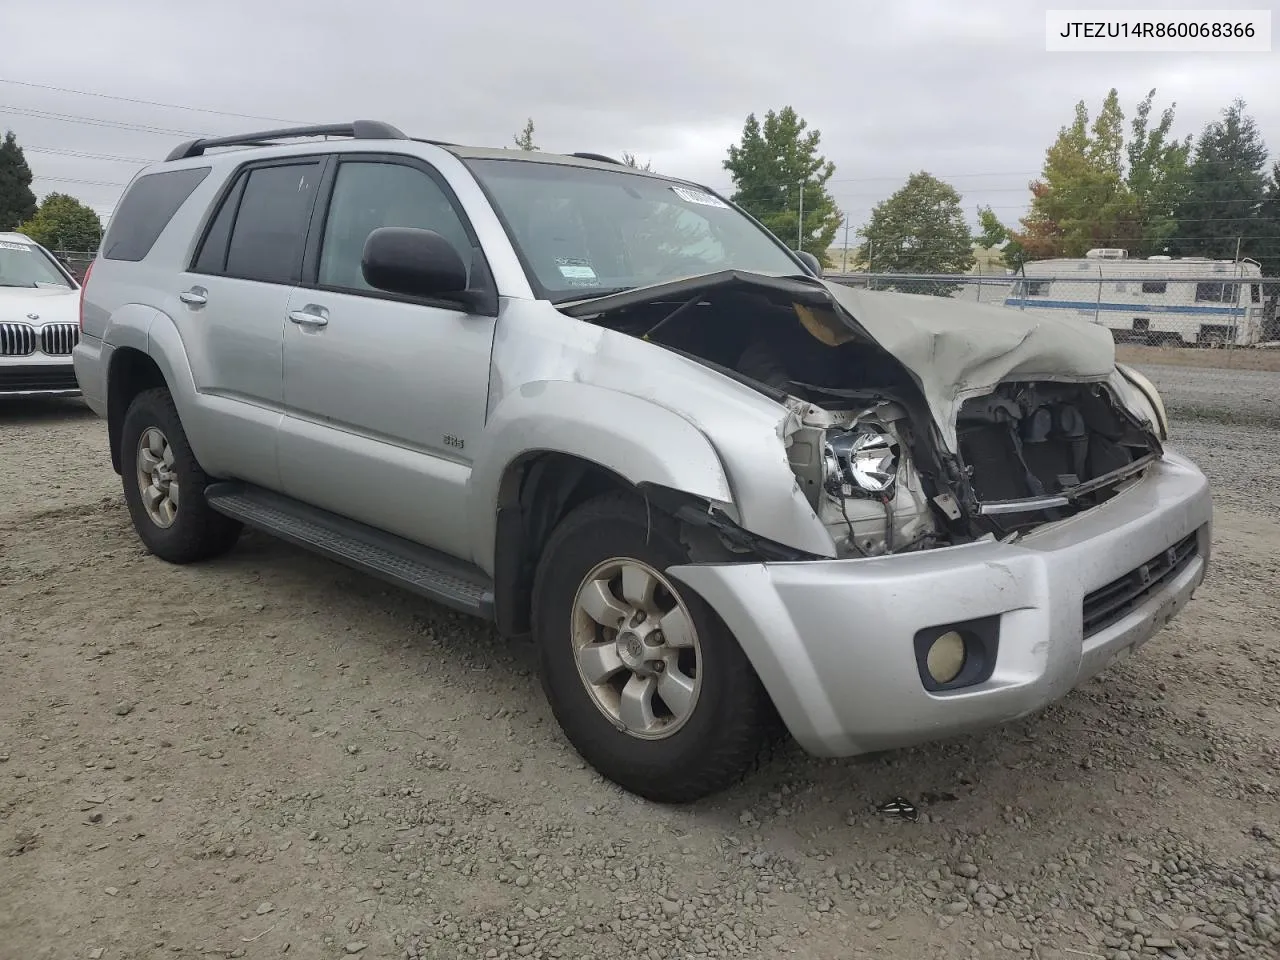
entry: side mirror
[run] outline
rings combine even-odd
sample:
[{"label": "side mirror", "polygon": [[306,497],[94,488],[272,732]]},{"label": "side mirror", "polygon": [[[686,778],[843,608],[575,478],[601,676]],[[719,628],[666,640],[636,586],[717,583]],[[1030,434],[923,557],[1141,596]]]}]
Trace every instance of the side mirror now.
[{"label": "side mirror", "polygon": [[361,264],[364,279],[376,289],[407,296],[467,300],[468,276],[467,266],[453,245],[441,235],[431,230],[400,227],[380,227],[371,232],[364,245]]},{"label": "side mirror", "polygon": [[823,267],[817,257],[806,251],[800,250],[795,251],[796,255],[808,268],[813,275],[821,278],[824,274]]}]

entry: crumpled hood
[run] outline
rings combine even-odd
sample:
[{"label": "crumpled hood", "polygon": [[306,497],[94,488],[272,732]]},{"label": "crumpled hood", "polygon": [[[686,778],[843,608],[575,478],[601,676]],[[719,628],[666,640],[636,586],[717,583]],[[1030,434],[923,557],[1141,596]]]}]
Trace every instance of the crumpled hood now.
[{"label": "crumpled hood", "polygon": [[967,398],[988,393],[1004,380],[1028,380],[1075,382],[1104,382],[1117,376],[1114,343],[1110,329],[1074,318],[1047,319],[1004,306],[907,293],[870,291],[808,276],[778,276],[731,270],[640,288],[557,306],[569,316],[588,317],[634,304],[661,299],[675,301],[726,288],[756,288],[806,309],[830,307],[840,325],[875,342],[898,360],[920,388],[946,446],[954,453],[958,445],[955,426],[958,410]]},{"label": "crumpled hood", "polygon": [[1011,380],[1069,381],[1107,381],[1115,372],[1115,347],[1108,328],[1072,318],[1048,319],[1003,306],[906,293],[870,291],[823,280],[823,284],[835,302],[862,330],[902,363],[920,387],[949,449],[956,449],[955,420],[960,406],[967,398],[988,393],[1001,382]]}]

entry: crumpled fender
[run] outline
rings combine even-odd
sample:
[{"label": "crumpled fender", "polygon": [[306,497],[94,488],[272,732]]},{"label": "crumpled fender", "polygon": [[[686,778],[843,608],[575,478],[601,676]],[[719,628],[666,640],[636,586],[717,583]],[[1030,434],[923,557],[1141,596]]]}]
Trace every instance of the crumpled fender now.
[{"label": "crumpled fender", "polygon": [[672,488],[717,504],[732,505],[734,497],[726,471],[713,445],[692,423],[671,411],[635,396],[576,381],[544,381],[527,383],[504,398],[493,411],[475,451],[468,501],[475,554],[474,561],[482,570],[491,571],[494,564],[496,512],[501,484],[509,466],[527,455],[540,452],[555,452],[570,455],[606,468],[635,485],[646,483]]}]

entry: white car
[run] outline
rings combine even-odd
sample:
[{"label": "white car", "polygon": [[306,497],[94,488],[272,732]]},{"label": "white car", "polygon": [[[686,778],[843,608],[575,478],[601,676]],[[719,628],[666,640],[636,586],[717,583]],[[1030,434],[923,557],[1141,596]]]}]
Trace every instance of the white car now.
[{"label": "white car", "polygon": [[0,233],[0,397],[78,397],[81,393],[74,369],[72,353],[79,339],[79,310],[80,284],[48,251],[27,236],[16,233]]}]

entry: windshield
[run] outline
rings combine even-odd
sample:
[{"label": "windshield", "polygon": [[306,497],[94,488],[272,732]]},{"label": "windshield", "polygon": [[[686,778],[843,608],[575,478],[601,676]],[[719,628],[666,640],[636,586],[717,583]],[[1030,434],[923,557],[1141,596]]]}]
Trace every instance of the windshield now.
[{"label": "windshield", "polygon": [[731,269],[775,275],[797,275],[804,271],[781,245],[760,227],[718,198],[689,185],[628,172],[516,160],[488,159],[469,161],[469,166],[485,187],[503,219],[539,293],[556,302],[599,296],[605,293]]},{"label": "windshield", "polygon": [[11,287],[27,288],[50,287],[71,288],[70,284],[44,251],[34,245],[10,240],[0,240],[0,287]]}]

